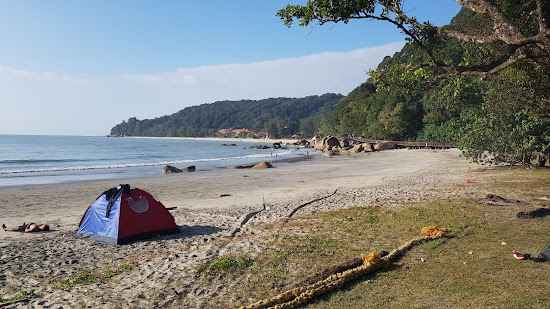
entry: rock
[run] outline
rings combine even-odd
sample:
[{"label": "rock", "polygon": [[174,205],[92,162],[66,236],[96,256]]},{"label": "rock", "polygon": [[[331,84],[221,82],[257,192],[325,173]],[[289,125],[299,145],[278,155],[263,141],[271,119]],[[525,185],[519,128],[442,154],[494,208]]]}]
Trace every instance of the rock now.
[{"label": "rock", "polygon": [[272,148],[275,149],[280,149],[281,147],[281,143],[279,142],[275,142],[274,144],[273,142]]},{"label": "rock", "polygon": [[363,145],[362,143],[363,149],[363,151],[366,152],[373,152],[374,150],[374,148],[372,144],[368,143],[364,143]]},{"label": "rock", "polygon": [[255,166],[254,164],[250,164],[246,165],[238,165],[232,166],[232,169],[240,169],[251,168]]},{"label": "rock", "polygon": [[194,172],[195,170],[195,166],[187,166],[189,167],[185,167],[179,170],[181,171]]},{"label": "rock", "polygon": [[294,145],[297,145],[307,147],[311,147],[310,144],[310,142],[305,139],[301,139],[301,140],[294,142]]},{"label": "rock", "polygon": [[261,162],[257,164],[252,167],[252,169],[260,169],[269,168],[273,168],[273,166],[268,162]]},{"label": "rock", "polygon": [[335,137],[331,136],[327,136],[325,143],[328,146],[333,146],[340,147],[340,141]]},{"label": "rock", "polygon": [[190,172],[194,172],[195,170],[195,166],[190,166],[182,168],[182,169],[174,167],[175,166],[166,165],[163,169],[162,173],[166,174],[173,173]]},{"label": "rock", "polygon": [[351,153],[358,153],[363,151],[364,149],[362,144],[361,144],[353,146],[350,150],[349,148],[349,152]]},{"label": "rock", "polygon": [[328,147],[340,147],[340,141],[335,137],[328,135],[330,136],[327,136],[320,141],[316,143],[314,147],[315,149],[323,151],[329,149],[333,149]]},{"label": "rock", "polygon": [[353,141],[349,140],[351,139],[345,138],[340,141],[340,147],[345,148],[349,148],[351,146],[351,142]]},{"label": "rock", "polygon": [[254,145],[249,148],[251,149],[266,149],[270,148],[266,145]]},{"label": "rock", "polygon": [[393,149],[396,147],[396,143],[394,142],[385,141],[378,143],[374,145],[374,149],[377,150],[386,150]]},{"label": "rock", "polygon": [[163,169],[162,173],[166,174],[173,173],[179,173],[183,171],[173,166],[167,165],[163,168]]}]

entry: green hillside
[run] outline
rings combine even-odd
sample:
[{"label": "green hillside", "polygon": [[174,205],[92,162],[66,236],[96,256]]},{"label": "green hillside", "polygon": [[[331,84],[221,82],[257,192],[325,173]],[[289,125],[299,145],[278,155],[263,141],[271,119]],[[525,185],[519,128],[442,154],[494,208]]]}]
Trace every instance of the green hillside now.
[{"label": "green hillside", "polygon": [[299,131],[303,132],[305,136],[312,136],[319,126],[320,120],[330,112],[334,106],[343,96],[339,94],[325,94],[320,96],[310,96],[302,98],[272,98],[261,100],[222,101],[209,104],[187,107],[174,114],[152,119],[139,120],[134,117],[124,121],[112,128],[111,135],[148,136],[197,137],[216,136],[216,132],[220,129],[229,128],[246,128],[257,132],[262,131],[267,132],[273,138],[288,137]]},{"label": "green hillside", "polygon": [[[463,74],[449,75],[442,68],[417,66],[430,61],[428,54],[416,44],[408,43],[402,50],[383,60],[375,71],[370,72],[371,78],[355,89],[338,103],[330,114],[324,120],[319,133],[341,136],[352,134],[368,138],[394,140],[425,141],[445,141],[454,142],[475,161],[486,162],[506,162],[529,164],[537,156],[543,159],[550,154],[550,72],[530,59],[520,61],[496,74],[483,76]],[[499,43],[484,45],[461,42],[454,38],[440,37],[428,43],[437,45],[437,58],[450,67],[460,68],[466,66],[480,67],[485,63],[495,61],[506,55],[506,46]],[[485,16],[463,9],[445,29],[476,35],[481,35],[492,30],[492,25]]]}]

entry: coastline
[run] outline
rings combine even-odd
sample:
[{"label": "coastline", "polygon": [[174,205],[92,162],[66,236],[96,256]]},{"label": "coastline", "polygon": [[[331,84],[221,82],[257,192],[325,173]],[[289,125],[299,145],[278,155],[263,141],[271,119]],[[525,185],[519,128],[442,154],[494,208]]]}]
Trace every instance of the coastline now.
[{"label": "coastline", "polygon": [[[73,306],[82,305],[109,309],[115,302],[126,307],[154,307],[163,303],[155,303],[154,298],[175,280],[186,281],[189,287],[183,298],[192,307],[200,307],[213,296],[210,292],[214,289],[194,280],[191,274],[173,269],[190,269],[229,252],[238,252],[253,257],[268,249],[257,238],[255,225],[283,220],[301,205],[317,200],[298,210],[296,215],[361,206],[376,206],[391,207],[392,203],[422,201],[437,195],[437,188],[446,188],[462,182],[472,167],[456,150],[401,150],[323,157],[294,164],[275,164],[275,168],[261,170],[239,169],[223,169],[215,172],[170,174],[145,178],[127,179],[131,186],[146,190],[167,207],[178,207],[172,213],[182,233],[116,247],[89,242],[75,238],[75,231],[85,210],[103,191],[126,181],[88,181],[80,183],[38,186],[30,188],[8,188],[0,190],[0,209],[5,225],[16,225],[26,222],[49,223],[55,231],[35,234],[0,231],[0,247],[2,251],[0,270],[0,296],[8,296],[22,290],[34,289],[41,297],[37,306]],[[131,261],[139,262],[138,268],[119,279],[105,282],[100,285],[86,285],[67,291],[54,287],[58,282],[86,270],[106,268]],[[267,207],[241,226],[247,215],[262,210],[263,202]],[[217,287],[217,297],[224,297],[224,290],[232,287]]]},{"label": "coastline", "polygon": [[252,142],[265,143],[272,143],[279,142],[285,144],[292,144],[300,140],[296,139],[265,139],[243,138],[232,138],[210,137],[156,137],[134,136],[124,136],[122,137],[108,137],[111,138],[126,138],[149,139],[157,139],[190,140],[215,141],[226,142],[247,142],[254,143]]}]

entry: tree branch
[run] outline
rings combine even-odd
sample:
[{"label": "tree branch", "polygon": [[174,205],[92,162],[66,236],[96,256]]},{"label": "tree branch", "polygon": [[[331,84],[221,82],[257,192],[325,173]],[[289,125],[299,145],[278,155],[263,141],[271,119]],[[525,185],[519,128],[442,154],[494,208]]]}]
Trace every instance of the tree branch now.
[{"label": "tree branch", "polygon": [[414,70],[427,67],[438,68],[445,70],[447,73],[442,74],[438,74],[435,78],[436,80],[449,77],[461,75],[477,76],[483,79],[490,75],[498,72],[519,62],[528,58],[525,53],[520,52],[518,56],[512,58],[510,57],[504,57],[489,64],[482,66],[460,67],[442,67],[436,63],[432,62],[423,63],[411,66],[401,66],[409,70]]}]

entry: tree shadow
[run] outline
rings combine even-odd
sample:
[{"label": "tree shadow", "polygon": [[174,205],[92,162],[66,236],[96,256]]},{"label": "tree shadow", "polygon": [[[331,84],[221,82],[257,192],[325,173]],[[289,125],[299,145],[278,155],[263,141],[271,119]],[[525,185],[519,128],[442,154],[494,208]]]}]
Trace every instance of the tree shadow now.
[{"label": "tree shadow", "polygon": [[195,225],[194,226],[182,225],[183,226],[178,226],[181,232],[180,235],[183,236],[179,238],[184,238],[196,236],[203,236],[215,234],[220,232],[223,230],[220,228],[215,226]]}]

